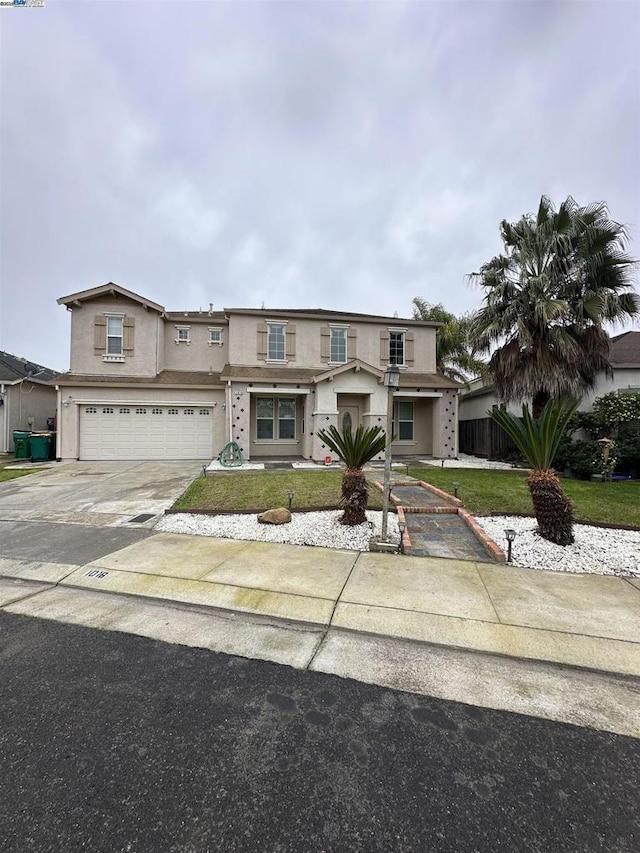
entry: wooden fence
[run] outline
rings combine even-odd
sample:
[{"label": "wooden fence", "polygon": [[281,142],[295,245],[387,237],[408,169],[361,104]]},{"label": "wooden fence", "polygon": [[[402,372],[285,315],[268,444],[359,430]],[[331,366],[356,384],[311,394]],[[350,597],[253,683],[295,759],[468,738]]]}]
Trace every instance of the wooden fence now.
[{"label": "wooden fence", "polygon": [[485,457],[489,459],[501,458],[516,454],[517,450],[513,442],[497,423],[490,418],[486,417],[478,419],[459,421],[459,450],[463,453]]}]

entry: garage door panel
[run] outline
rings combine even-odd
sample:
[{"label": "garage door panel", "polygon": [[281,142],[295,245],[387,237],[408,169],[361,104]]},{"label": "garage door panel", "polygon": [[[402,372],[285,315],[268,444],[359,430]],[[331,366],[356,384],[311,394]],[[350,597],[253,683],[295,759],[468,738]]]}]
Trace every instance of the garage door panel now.
[{"label": "garage door panel", "polygon": [[81,405],[80,416],[80,458],[97,460],[134,459],[195,459],[210,458],[213,454],[213,413],[211,407],[167,406],[153,406],[142,404],[125,406],[109,405]]}]

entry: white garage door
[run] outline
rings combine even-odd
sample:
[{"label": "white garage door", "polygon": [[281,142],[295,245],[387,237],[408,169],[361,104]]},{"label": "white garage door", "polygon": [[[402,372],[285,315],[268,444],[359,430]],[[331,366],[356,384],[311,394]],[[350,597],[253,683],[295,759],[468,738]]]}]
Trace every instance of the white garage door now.
[{"label": "white garage door", "polygon": [[83,405],[80,410],[80,458],[90,460],[206,459],[213,457],[213,407],[159,406],[140,404],[136,405]]}]

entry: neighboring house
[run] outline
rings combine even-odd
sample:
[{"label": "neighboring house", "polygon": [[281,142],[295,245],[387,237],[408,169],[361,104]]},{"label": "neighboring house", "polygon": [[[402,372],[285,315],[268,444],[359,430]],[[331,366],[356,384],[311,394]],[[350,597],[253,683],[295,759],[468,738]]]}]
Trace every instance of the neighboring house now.
[{"label": "neighboring house", "polygon": [[238,443],[245,459],[284,456],[324,461],[330,454],[316,434],[322,427],[385,425],[387,392],[383,384],[384,369],[393,361],[400,366],[401,380],[394,408],[395,454],[422,456],[457,456],[457,383],[435,372],[436,323],[321,310],[237,309],[173,312],[133,292],[111,283],[58,299],[72,314],[70,372],[58,377],[58,457],[88,459],[215,458],[229,440]]},{"label": "neighboring house", "polygon": [[[499,402],[493,386],[483,384],[482,380],[476,379],[470,383],[468,389],[461,389],[459,404],[460,451],[492,457],[512,450],[513,446],[506,436],[488,416],[487,411],[498,406]],[[611,392],[628,393],[640,391],[640,331],[628,331],[612,338],[610,361],[613,373],[609,377],[602,371],[597,376],[594,389],[585,394],[580,402],[579,409],[583,411],[590,411],[595,399]],[[522,415],[522,404],[513,402],[504,407],[515,415]]]},{"label": "neighboring house", "polygon": [[56,375],[55,371],[5,352],[0,352],[0,453],[14,452],[13,435],[14,430],[30,431],[35,430],[47,430],[47,420],[54,418],[56,410],[56,392],[49,382]]}]

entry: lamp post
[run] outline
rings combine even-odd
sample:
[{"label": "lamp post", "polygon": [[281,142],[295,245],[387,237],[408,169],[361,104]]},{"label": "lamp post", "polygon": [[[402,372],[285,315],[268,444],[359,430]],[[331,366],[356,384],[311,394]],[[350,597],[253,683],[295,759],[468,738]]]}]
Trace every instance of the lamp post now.
[{"label": "lamp post", "polygon": [[507,562],[512,562],[512,546],[517,534],[515,530],[510,528],[504,530],[508,545]]},{"label": "lamp post", "polygon": [[391,364],[386,369],[383,377],[384,385],[387,389],[387,415],[386,422],[385,455],[383,492],[383,510],[381,540],[387,542],[389,498],[390,484],[391,458],[391,448],[393,425],[393,396],[394,392],[399,386],[399,367],[395,364]]}]

